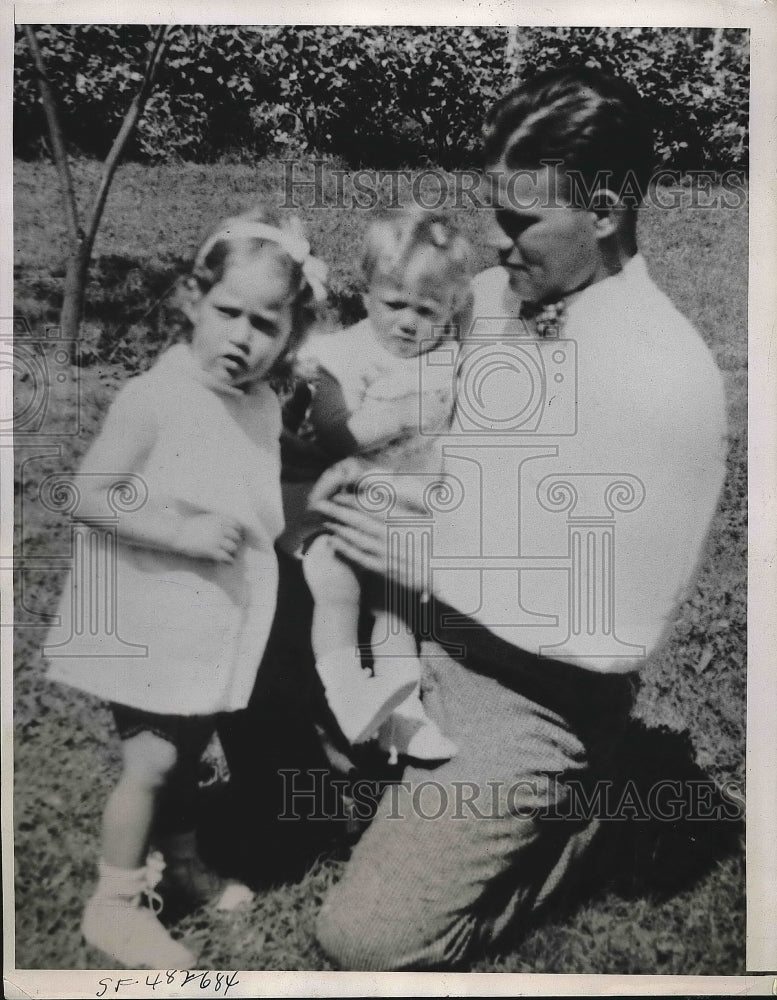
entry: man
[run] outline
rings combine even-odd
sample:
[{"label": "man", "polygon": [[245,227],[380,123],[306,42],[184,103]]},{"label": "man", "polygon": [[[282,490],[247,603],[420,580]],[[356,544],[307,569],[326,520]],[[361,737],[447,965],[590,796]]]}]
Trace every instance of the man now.
[{"label": "man", "polygon": [[[628,712],[635,673],[661,644],[699,562],[724,475],[726,422],[721,378],[702,339],[650,279],[636,244],[637,207],[649,180],[653,139],[638,96],[631,87],[596,70],[544,73],[500,100],[487,120],[485,151],[494,196],[498,266],[475,279],[475,320],[458,358],[457,412],[445,464],[457,501],[433,516],[431,568],[406,553],[386,562],[386,516],[369,511],[359,494],[339,488],[360,473],[354,464],[327,473],[317,486],[318,508],[333,523],[341,556],[423,594],[433,625],[423,645],[425,710],[459,749],[458,756],[436,768],[407,767],[401,783],[388,791],[321,912],[317,932],[324,950],[344,969],[395,970],[453,968],[520,927],[560,889],[569,886],[599,827],[599,817],[581,808],[574,789],[590,790],[603,773]],[[429,517],[395,477],[394,523]]]}]

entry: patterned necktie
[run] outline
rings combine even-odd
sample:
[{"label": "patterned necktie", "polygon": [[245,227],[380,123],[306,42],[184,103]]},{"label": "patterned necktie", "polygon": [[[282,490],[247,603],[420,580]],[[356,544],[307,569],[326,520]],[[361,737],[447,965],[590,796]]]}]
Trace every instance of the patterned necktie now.
[{"label": "patterned necktie", "polygon": [[544,338],[556,338],[561,334],[566,318],[566,299],[561,299],[556,302],[539,304],[528,301],[522,301],[519,312],[519,318],[533,325],[539,337]]}]

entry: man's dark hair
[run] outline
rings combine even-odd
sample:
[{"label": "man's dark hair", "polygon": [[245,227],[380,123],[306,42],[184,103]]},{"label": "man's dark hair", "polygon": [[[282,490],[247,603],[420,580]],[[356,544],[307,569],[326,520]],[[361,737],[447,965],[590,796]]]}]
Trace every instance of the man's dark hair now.
[{"label": "man's dark hair", "polygon": [[582,67],[544,72],[525,82],[499,100],[487,116],[484,131],[483,153],[486,165],[501,163],[509,169],[536,169],[548,162],[556,161],[571,183],[570,195],[575,202],[583,201],[597,186],[606,187],[622,197],[625,205],[636,208],[645,195],[653,166],[653,134],[648,114],[638,93],[629,83],[592,68]]}]

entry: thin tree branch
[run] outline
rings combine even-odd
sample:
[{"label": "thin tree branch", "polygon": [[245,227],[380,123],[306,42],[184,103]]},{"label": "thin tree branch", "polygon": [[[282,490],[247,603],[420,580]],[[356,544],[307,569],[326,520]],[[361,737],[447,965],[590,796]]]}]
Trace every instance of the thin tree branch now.
[{"label": "thin tree branch", "polygon": [[519,28],[516,26],[508,26],[506,29],[505,62],[506,71],[509,78],[517,77],[518,60],[521,46],[519,36]]},{"label": "thin tree branch", "polygon": [[154,37],[154,47],[147,63],[143,80],[124,117],[119,131],[110,149],[105,161],[100,185],[91,210],[85,239],[90,251],[94,242],[112,180],[124,149],[133,131],[147,101],[167,44],[167,36],[170,29],[170,25],[163,25],[158,28]]},{"label": "thin tree branch", "polygon": [[72,253],[76,252],[83,238],[83,232],[80,226],[73,184],[65,145],[59,120],[56,102],[47,76],[45,64],[37,37],[31,25],[24,24],[22,28],[29,44],[36,71],[38,86],[51,140],[53,156],[64,195],[68,232]]}]

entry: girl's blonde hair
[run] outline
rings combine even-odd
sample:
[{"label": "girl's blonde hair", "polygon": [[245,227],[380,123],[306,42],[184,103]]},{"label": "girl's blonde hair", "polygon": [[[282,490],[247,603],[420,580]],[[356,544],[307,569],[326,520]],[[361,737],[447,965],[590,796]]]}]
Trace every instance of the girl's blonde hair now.
[{"label": "girl's blonde hair", "polygon": [[[292,328],[288,344],[271,371],[272,376],[286,376],[290,371],[293,357],[317,318],[320,301],[325,295],[325,269],[322,263],[310,255],[302,224],[298,217],[282,219],[270,209],[259,207],[243,214],[223,220],[203,241],[196,255],[187,280],[187,285],[205,295],[223,280],[230,267],[268,255],[285,275],[289,287],[292,307]],[[311,276],[309,264],[315,263],[318,280]]]},{"label": "girl's blonde hair", "polygon": [[362,260],[362,272],[368,284],[384,279],[402,283],[414,254],[420,250],[431,250],[432,254],[426,270],[454,288],[454,315],[450,325],[462,329],[471,317],[472,294],[470,288],[472,273],[472,247],[447,215],[439,211],[414,207],[395,210],[392,214],[372,223],[367,230]]}]

